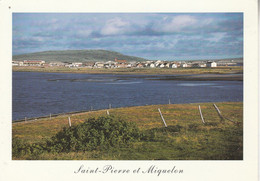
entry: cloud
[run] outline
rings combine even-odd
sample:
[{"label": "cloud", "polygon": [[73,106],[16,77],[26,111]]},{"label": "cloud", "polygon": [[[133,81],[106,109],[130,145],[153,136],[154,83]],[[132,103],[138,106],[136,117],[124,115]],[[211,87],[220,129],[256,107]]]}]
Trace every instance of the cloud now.
[{"label": "cloud", "polygon": [[197,19],[189,15],[181,15],[173,17],[171,21],[169,22],[167,22],[167,18],[163,23],[162,27],[157,27],[157,29],[155,30],[161,29],[162,31],[169,32],[176,32],[180,31],[184,28],[187,27],[192,26],[197,23]]},{"label": "cloud", "polygon": [[223,40],[224,36],[225,38],[227,34],[226,32],[219,32],[215,33],[209,34],[211,35],[207,38],[204,39],[212,42],[218,42],[222,40]]},{"label": "cloud", "polygon": [[148,58],[155,57],[161,57],[209,55],[243,55],[243,16],[238,13],[229,14],[217,13],[160,13],[156,14],[150,13],[119,13],[115,14],[111,13],[83,13],[77,14],[71,13],[56,14],[48,13],[38,14],[32,13],[19,15],[15,13],[13,20],[13,53],[18,53],[57,49],[104,49],[117,51],[124,53]]},{"label": "cloud", "polygon": [[126,21],[124,21],[120,18],[116,17],[116,18],[108,20],[105,24],[103,28],[101,29],[100,34],[105,35],[114,35],[123,34],[129,31],[130,25],[130,23]]},{"label": "cloud", "polygon": [[77,33],[78,36],[83,38],[86,37],[90,37],[92,34],[93,33],[92,30],[86,29],[81,29],[83,30],[79,30]]}]

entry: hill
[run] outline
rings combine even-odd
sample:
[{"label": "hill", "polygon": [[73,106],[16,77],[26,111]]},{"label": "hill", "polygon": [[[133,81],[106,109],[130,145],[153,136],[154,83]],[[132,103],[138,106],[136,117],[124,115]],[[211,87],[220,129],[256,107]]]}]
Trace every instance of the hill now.
[{"label": "hill", "polygon": [[144,61],[148,60],[143,58],[132,56],[124,55],[120,53],[114,51],[100,50],[64,50],[62,51],[49,51],[30,53],[29,54],[15,55],[13,56],[13,60],[43,60],[47,62],[86,62],[107,61],[112,61],[116,58],[123,60],[132,61]]}]

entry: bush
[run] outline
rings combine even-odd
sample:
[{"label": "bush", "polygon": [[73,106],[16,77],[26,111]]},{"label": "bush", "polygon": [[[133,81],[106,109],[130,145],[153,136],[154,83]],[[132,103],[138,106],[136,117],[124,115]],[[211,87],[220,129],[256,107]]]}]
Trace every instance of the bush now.
[{"label": "bush", "polygon": [[45,148],[44,144],[37,143],[31,144],[27,143],[16,137],[15,136],[12,140],[12,156],[15,157],[19,157],[25,155],[31,156],[35,156],[40,154],[44,152]]},{"label": "bush", "polygon": [[108,116],[106,117],[100,117],[97,119],[91,118],[83,123],[73,127],[65,128],[59,132],[47,142],[47,147],[48,151],[53,152],[59,152],[82,151],[89,151],[99,149],[99,150],[106,149],[110,147],[117,147],[127,145],[132,142],[137,141],[143,136],[135,124],[127,122],[112,116]]}]

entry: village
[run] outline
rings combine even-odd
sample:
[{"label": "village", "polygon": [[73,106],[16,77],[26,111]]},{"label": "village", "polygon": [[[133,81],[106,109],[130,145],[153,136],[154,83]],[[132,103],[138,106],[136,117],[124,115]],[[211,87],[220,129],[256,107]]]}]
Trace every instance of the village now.
[{"label": "village", "polygon": [[239,66],[244,65],[240,62],[236,62],[232,60],[224,60],[212,61],[208,60],[194,61],[170,61],[160,60],[152,61],[152,60],[142,62],[132,61],[122,60],[115,58],[112,62],[111,60],[104,62],[100,61],[94,62],[46,62],[42,60],[30,60],[16,61],[12,61],[12,66],[31,66],[52,67],[56,67],[54,66],[61,67],[76,68],[80,67],[91,68],[91,69],[96,68],[104,68],[108,69],[119,68],[189,68],[187,67],[194,68],[216,67],[219,66]]}]

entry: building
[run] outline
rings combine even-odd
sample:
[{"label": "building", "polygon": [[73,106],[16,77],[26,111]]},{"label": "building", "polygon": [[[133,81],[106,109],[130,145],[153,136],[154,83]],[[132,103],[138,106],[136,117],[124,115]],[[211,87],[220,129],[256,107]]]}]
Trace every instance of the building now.
[{"label": "building", "polygon": [[188,67],[187,63],[183,63],[179,66],[183,68],[184,68]]},{"label": "building", "polygon": [[31,66],[40,66],[45,64],[45,61],[39,60],[24,60],[23,63],[24,65]]},{"label": "building", "polygon": [[96,68],[103,68],[104,67],[104,63],[102,62],[96,62],[94,66]]},{"label": "building", "polygon": [[139,68],[143,68],[145,66],[141,63],[138,63],[136,67]]},{"label": "building", "polygon": [[173,63],[174,64],[170,64],[170,68],[177,68],[178,67],[177,64]]},{"label": "building", "polygon": [[212,63],[212,61],[208,61],[206,64],[207,67],[217,67],[217,63],[213,61]]},{"label": "building", "polygon": [[118,63],[122,64],[123,63],[127,63],[127,61],[125,60],[119,60],[116,58],[115,57],[115,62]]},{"label": "building", "polygon": [[72,66],[77,67],[82,67],[83,63],[81,62],[74,62],[73,64],[72,62]]},{"label": "building", "polygon": [[192,64],[193,69],[194,68],[197,68],[206,67],[206,64],[202,63],[196,63]]},{"label": "building", "polygon": [[21,61],[12,61],[12,66],[23,66],[23,62]]},{"label": "building", "polygon": [[169,68],[170,68],[170,63],[166,62],[165,64],[164,62],[164,67]]},{"label": "building", "polygon": [[165,66],[163,63],[158,65],[160,68],[164,68]]},{"label": "building", "polygon": [[155,64],[153,63],[151,63],[150,66],[150,68],[155,68]]},{"label": "building", "polygon": [[94,67],[94,63],[92,62],[85,62],[83,65],[84,67],[89,68],[93,68]]}]

